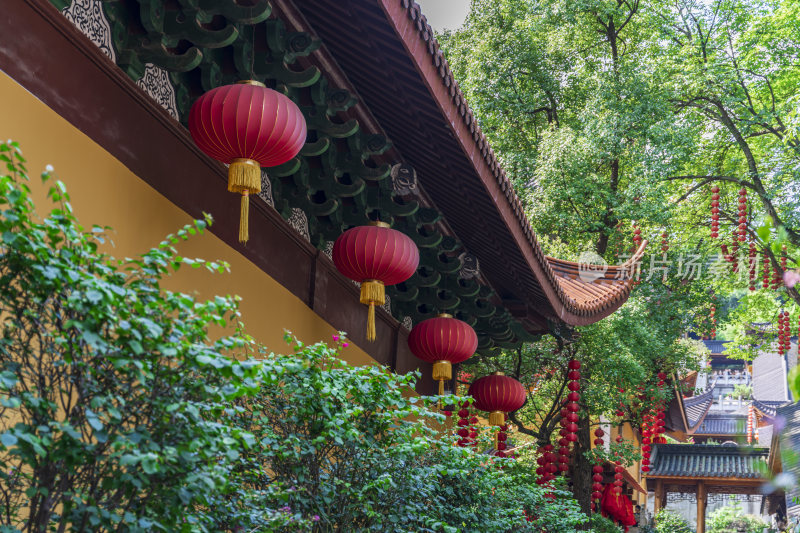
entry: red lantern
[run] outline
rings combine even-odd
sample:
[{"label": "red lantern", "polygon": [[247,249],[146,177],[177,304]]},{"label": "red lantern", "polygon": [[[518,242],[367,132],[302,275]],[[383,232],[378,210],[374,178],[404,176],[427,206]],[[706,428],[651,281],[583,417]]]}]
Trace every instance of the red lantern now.
[{"label": "red lantern", "polygon": [[271,167],[285,163],[297,155],[305,142],[307,134],[306,124],[300,109],[287,97],[255,81],[250,80],[215,88],[205,93],[191,107],[188,122],[189,130],[196,145],[209,156],[229,165],[228,178],[228,191],[242,194],[241,205],[239,241],[245,243],[249,237],[248,226],[249,194],[261,192],[261,167]]},{"label": "red lantern", "polygon": [[[515,411],[522,407],[526,399],[526,393],[524,388],[518,381],[498,371],[490,375],[480,378],[471,384],[468,394],[474,398],[474,406],[478,409],[489,412],[489,424],[496,426],[504,425],[505,413]],[[551,446],[548,451],[553,450]]]},{"label": "red lantern", "polygon": [[409,347],[415,356],[433,365],[433,379],[439,382],[439,395],[444,394],[444,381],[452,379],[452,365],[463,362],[471,357],[477,348],[478,340],[476,333],[468,324],[447,314],[442,314],[437,317],[426,320],[418,324],[411,330],[408,340]]},{"label": "red lantern", "polygon": [[338,270],[347,277],[361,283],[361,303],[369,306],[367,336],[367,340],[374,341],[376,337],[374,305],[385,305],[385,286],[403,282],[413,275],[419,265],[419,252],[413,241],[401,232],[391,229],[387,223],[373,221],[370,225],[355,227],[343,233],[334,243],[332,258]]}]

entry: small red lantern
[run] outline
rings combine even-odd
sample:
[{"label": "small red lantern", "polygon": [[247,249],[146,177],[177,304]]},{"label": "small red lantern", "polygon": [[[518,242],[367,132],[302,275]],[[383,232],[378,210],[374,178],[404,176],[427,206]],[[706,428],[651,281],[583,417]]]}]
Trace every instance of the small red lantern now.
[{"label": "small red lantern", "polygon": [[300,110],[292,100],[256,81],[248,80],[236,84],[217,87],[207,92],[195,101],[190,111],[188,122],[189,131],[196,145],[209,156],[229,165],[228,176],[228,191],[242,194],[241,204],[239,241],[245,243],[248,239],[249,194],[261,192],[261,167],[271,167],[285,163],[297,155],[305,142],[307,134],[306,123]]},{"label": "small red lantern", "polygon": [[333,260],[338,270],[347,277],[361,283],[361,303],[369,306],[367,334],[367,340],[374,341],[376,337],[375,314],[374,305],[385,305],[385,286],[403,282],[413,275],[419,265],[419,252],[414,242],[406,235],[390,228],[388,224],[381,222],[373,222],[369,225],[355,227],[345,232],[335,241],[332,253]]},{"label": "small red lantern", "polygon": [[526,399],[526,393],[524,388],[518,381],[499,372],[494,372],[493,374],[480,378],[472,383],[469,389],[469,395],[474,398],[474,406],[478,409],[489,412],[489,424],[496,426],[503,426],[505,419],[505,413],[515,411],[522,407]]},{"label": "small red lantern", "polygon": [[433,365],[433,379],[439,381],[439,395],[444,394],[444,381],[452,379],[452,365],[463,362],[471,357],[477,348],[478,340],[476,333],[468,324],[447,314],[442,314],[437,317],[426,320],[418,324],[411,330],[408,340],[409,347],[416,357]]}]

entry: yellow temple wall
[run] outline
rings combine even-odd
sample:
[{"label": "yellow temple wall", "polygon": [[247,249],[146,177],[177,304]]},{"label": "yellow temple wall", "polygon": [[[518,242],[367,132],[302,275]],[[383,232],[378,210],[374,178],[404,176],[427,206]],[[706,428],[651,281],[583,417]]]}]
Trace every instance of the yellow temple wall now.
[{"label": "yellow temple wall", "polygon": [[[54,167],[56,177],[66,184],[75,213],[83,225],[88,228],[95,224],[114,228],[109,235],[114,244],[105,247],[105,251],[119,258],[136,256],[158,244],[168,234],[191,222],[192,218],[134,174],[119,161],[5,74],[0,71],[0,138],[18,141],[25,156],[38,212],[45,213],[50,209],[39,175],[48,164]],[[213,274],[203,269],[184,268],[164,282],[165,288],[190,294],[202,299],[212,298],[216,295],[240,295],[242,318],[252,336],[276,353],[292,353],[282,338],[287,329],[305,343],[331,339],[336,330],[284,287],[209,231],[177,246],[182,255],[230,263],[230,273]],[[353,364],[374,364],[375,360],[354,343],[342,351],[342,358]]]}]

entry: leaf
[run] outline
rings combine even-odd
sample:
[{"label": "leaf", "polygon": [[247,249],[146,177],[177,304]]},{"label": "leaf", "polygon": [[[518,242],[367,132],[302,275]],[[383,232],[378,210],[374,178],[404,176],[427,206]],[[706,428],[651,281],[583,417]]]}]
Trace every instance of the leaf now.
[{"label": "leaf", "polygon": [[18,442],[18,438],[10,433],[5,432],[0,435],[0,442],[6,447],[10,447],[15,446]]},{"label": "leaf", "polygon": [[85,409],[87,421],[92,428],[97,431],[102,430],[104,426],[102,422],[96,413],[90,409]]}]

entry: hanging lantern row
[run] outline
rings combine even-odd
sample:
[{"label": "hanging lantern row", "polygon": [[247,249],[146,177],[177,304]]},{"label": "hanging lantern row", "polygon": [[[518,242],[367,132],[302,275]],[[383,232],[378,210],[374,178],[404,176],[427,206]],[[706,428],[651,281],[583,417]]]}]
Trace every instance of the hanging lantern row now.
[{"label": "hanging lantern row", "polygon": [[778,351],[779,355],[784,355],[787,351],[791,350],[791,318],[788,311],[779,311],[778,318]]},{"label": "hanging lantern row", "polygon": [[662,253],[667,253],[669,249],[668,233],[666,231],[662,233],[661,248]]},{"label": "hanging lantern row", "polygon": [[757,252],[755,243],[752,241],[750,241],[749,246],[749,259],[748,266],[749,288],[750,291],[755,291],[756,289],[755,282],[756,284],[757,260]]},{"label": "hanging lantern row", "polygon": [[741,243],[745,241],[747,232],[747,193],[746,188],[742,187],[739,192],[739,211],[738,239]]},{"label": "hanging lantern row", "polygon": [[638,249],[640,246],[642,242],[641,231],[641,229],[636,222],[633,222],[634,233],[633,240],[636,249]]},{"label": "hanging lantern row", "polygon": [[[207,92],[195,101],[190,111],[188,123],[190,133],[196,145],[209,156],[229,165],[228,172],[228,190],[241,195],[239,241],[245,244],[249,239],[249,196],[261,192],[261,168],[279,166],[297,156],[306,141],[307,126],[301,110],[291,99],[257,81],[247,80],[235,84],[218,87]],[[348,277],[361,283],[361,303],[369,306],[367,333],[367,340],[375,340],[375,305],[385,305],[385,286],[405,281],[417,270],[420,252],[410,238],[380,222],[374,225],[354,228],[341,235],[334,244],[333,257],[338,270]]]},{"label": "hanging lantern row", "polygon": [[409,348],[416,357],[433,365],[433,379],[439,382],[439,395],[444,395],[444,382],[452,379],[452,365],[466,361],[474,354],[478,344],[478,339],[474,329],[465,322],[454,318],[448,314],[440,314],[439,316],[420,322],[411,330],[408,340]]},{"label": "hanging lantern row", "polygon": [[719,201],[720,197],[719,192],[720,188],[716,185],[713,185],[712,189],[711,211],[711,238],[714,239],[718,238],[719,234]]},{"label": "hanging lantern row", "polygon": [[[501,372],[496,372],[492,374],[475,380],[470,386],[468,394],[474,398],[474,406],[478,409],[489,413],[489,424],[501,428],[495,441],[495,447],[498,456],[505,457],[506,442],[505,434],[508,429],[506,423],[507,413],[520,409],[526,401],[526,392],[522,384],[513,378],[506,376]],[[500,441],[500,433],[504,435]]]},{"label": "hanging lantern row", "polygon": [[555,479],[558,468],[557,454],[553,453],[554,446],[552,444],[548,444],[537,449],[539,457],[537,459],[538,468],[536,469],[536,473],[539,477],[536,481],[537,484],[544,485]]},{"label": "hanging lantern row", "polygon": [[617,495],[621,494],[623,482],[623,473],[624,469],[621,465],[621,461],[618,459],[614,461],[615,466],[614,468],[615,472],[614,476],[615,480],[613,483],[614,487],[614,491]]},{"label": "hanging lantern row", "polygon": [[246,243],[249,238],[249,195],[261,192],[261,168],[280,165],[294,158],[299,152],[307,138],[306,123],[301,111],[293,101],[279,92],[269,89],[262,83],[250,79],[235,84],[218,87],[210,90],[195,101],[190,110],[188,121],[189,132],[198,148],[211,157],[229,165],[228,172],[228,191],[241,194],[239,242]]},{"label": "hanging lantern row", "polygon": [[747,431],[747,440],[748,444],[752,444],[753,436],[753,431],[755,420],[755,416],[753,404],[751,403],[748,408]]},{"label": "hanging lantern row", "polygon": [[471,416],[469,409],[470,405],[470,402],[466,401],[461,404],[461,407],[458,412],[459,419],[457,423],[457,435],[460,437],[456,444],[461,447],[469,447],[477,445],[477,431],[476,426],[478,422],[478,418],[475,416]]},{"label": "hanging lantern row", "polygon": [[591,499],[594,506],[594,502],[601,499],[602,495],[603,485],[603,467],[600,463],[602,459],[598,458],[597,463],[593,467],[593,479]]}]

